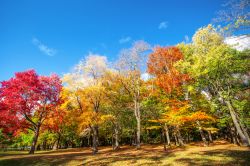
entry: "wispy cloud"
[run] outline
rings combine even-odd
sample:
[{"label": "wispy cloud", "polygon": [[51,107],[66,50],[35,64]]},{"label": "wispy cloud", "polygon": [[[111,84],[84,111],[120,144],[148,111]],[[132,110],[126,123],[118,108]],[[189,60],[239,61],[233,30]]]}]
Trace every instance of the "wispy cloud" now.
[{"label": "wispy cloud", "polygon": [[131,41],[132,38],[128,36],[126,37],[124,37],[119,40],[120,45],[121,44],[126,43],[130,41]]},{"label": "wispy cloud", "polygon": [[45,54],[49,56],[54,56],[57,52],[58,51],[52,48],[50,48],[46,45],[36,38],[33,38],[32,41],[33,44],[38,47],[39,50]]},{"label": "wispy cloud", "polygon": [[158,27],[158,29],[166,29],[168,26],[168,22],[164,21],[160,23]]}]

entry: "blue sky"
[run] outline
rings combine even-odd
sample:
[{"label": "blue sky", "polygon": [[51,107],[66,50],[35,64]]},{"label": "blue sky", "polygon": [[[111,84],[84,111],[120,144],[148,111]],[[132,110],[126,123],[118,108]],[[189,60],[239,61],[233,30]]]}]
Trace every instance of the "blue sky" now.
[{"label": "blue sky", "polygon": [[153,45],[157,44],[162,45],[173,45],[185,40],[185,36],[191,37],[197,29],[210,23],[215,16],[216,11],[221,10],[221,5],[226,1],[214,0],[180,0],[176,1],[164,0],[21,0],[0,0],[0,81],[8,79],[13,76],[15,72],[22,71],[29,69],[35,69],[39,74],[48,75],[53,72],[61,75],[70,71],[70,69],[90,52],[107,56],[109,61],[116,61],[120,49],[129,47],[134,40],[144,40]]}]

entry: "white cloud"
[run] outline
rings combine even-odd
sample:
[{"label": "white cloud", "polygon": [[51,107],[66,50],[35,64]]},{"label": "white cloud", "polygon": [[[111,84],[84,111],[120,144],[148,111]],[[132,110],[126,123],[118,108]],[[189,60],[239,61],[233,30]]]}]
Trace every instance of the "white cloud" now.
[{"label": "white cloud", "polygon": [[119,40],[120,45],[121,44],[129,42],[132,38],[128,36],[126,37],[124,37]]},{"label": "white cloud", "polygon": [[240,51],[242,51],[246,49],[250,49],[250,35],[243,35],[239,36],[233,36],[225,38],[224,42],[227,44]]},{"label": "white cloud", "polygon": [[48,46],[44,44],[39,40],[37,38],[33,38],[32,43],[36,46],[37,46],[40,51],[49,56],[54,56],[57,52],[58,51],[52,48],[49,48]]},{"label": "white cloud", "polygon": [[164,21],[160,23],[158,27],[158,29],[166,29],[168,26],[168,22]]}]

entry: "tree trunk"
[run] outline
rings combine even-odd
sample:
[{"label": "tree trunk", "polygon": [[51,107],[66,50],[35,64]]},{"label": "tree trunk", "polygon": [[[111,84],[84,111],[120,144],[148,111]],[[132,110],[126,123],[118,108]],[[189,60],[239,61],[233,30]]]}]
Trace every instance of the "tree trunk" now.
[{"label": "tree trunk", "polygon": [[29,154],[34,154],[36,146],[37,141],[38,139],[40,128],[40,123],[38,123],[35,130],[34,137],[33,137],[31,149],[30,148]]},{"label": "tree trunk", "polygon": [[60,134],[58,134],[58,137],[53,146],[53,150],[57,150],[59,146],[60,140]]},{"label": "tree trunk", "polygon": [[86,139],[83,137],[82,136],[81,143],[81,147],[84,147],[85,145]]},{"label": "tree trunk", "polygon": [[162,131],[162,135],[164,147],[164,151],[168,150],[167,149],[167,144],[166,146],[167,142],[165,133],[165,129],[163,127]]},{"label": "tree trunk", "polygon": [[237,144],[238,145],[239,145],[240,147],[241,143],[239,139],[238,133],[236,132],[235,131],[235,136]]},{"label": "tree trunk", "polygon": [[237,134],[235,130],[235,127],[234,127],[230,125],[229,128],[230,128],[231,142],[231,143],[236,144],[237,144],[237,137],[236,139],[237,135]]},{"label": "tree trunk", "polygon": [[241,121],[240,124],[241,128],[242,127],[243,132],[246,137],[248,142],[248,146],[250,146],[250,139],[247,129],[244,125],[241,124]]},{"label": "tree trunk", "polygon": [[197,123],[200,134],[203,142],[204,142],[204,146],[208,146],[208,143],[206,139],[203,131],[199,122],[200,121],[195,122]]},{"label": "tree trunk", "polygon": [[92,145],[93,154],[96,154],[98,151],[98,127],[99,126],[95,125],[92,127],[93,133],[93,143],[92,141],[93,147]]},{"label": "tree trunk", "polygon": [[178,140],[180,146],[184,146],[183,138],[182,137],[178,126],[177,125],[176,129]]},{"label": "tree trunk", "polygon": [[130,146],[134,145],[133,144],[133,132],[130,138],[129,136],[130,142]]},{"label": "tree trunk", "polygon": [[179,146],[179,145],[176,132],[174,134],[175,141],[175,145],[178,146]]},{"label": "tree trunk", "polygon": [[42,146],[43,150],[46,150],[47,143],[45,142],[47,141],[44,141]]},{"label": "tree trunk", "polygon": [[116,150],[120,148],[119,143],[119,132],[118,127],[116,124],[114,131],[115,140],[115,144],[113,149]]},{"label": "tree trunk", "polygon": [[146,137],[145,141],[148,145],[149,141],[148,142],[149,138],[148,140],[149,134],[149,130],[145,129],[146,133]]},{"label": "tree trunk", "polygon": [[59,149],[60,145],[61,136],[60,133],[57,141],[57,147],[55,148]]},{"label": "tree trunk", "polygon": [[169,130],[166,124],[164,127],[165,131],[166,139],[166,141],[167,146],[170,146],[170,141]]},{"label": "tree trunk", "polygon": [[164,149],[166,152],[166,146],[169,146],[170,144],[169,132],[168,128],[166,124],[164,124],[163,132],[164,144]]},{"label": "tree trunk", "polygon": [[208,134],[209,138],[209,142],[212,143],[213,141],[211,131],[209,129]]},{"label": "tree trunk", "polygon": [[115,147],[114,142],[114,132],[112,135],[111,143],[113,151]]},{"label": "tree trunk", "polygon": [[242,130],[238,120],[237,117],[236,113],[233,108],[230,102],[231,101],[225,101],[225,103],[226,103],[230,113],[232,119],[235,127],[241,139],[243,147],[244,146],[250,146],[249,137],[248,139],[248,134],[244,133],[244,131]]},{"label": "tree trunk", "polygon": [[87,146],[91,147],[91,133],[89,133],[87,141]]},{"label": "tree trunk", "polygon": [[36,150],[41,150],[41,146],[42,145],[38,144]]},{"label": "tree trunk", "polygon": [[140,129],[141,127],[140,123],[140,119],[138,116],[137,121],[137,131],[136,144],[137,142],[136,148],[139,149],[140,149],[141,145],[140,147]]},{"label": "tree trunk", "polygon": [[240,119],[236,112],[235,113],[236,117],[239,122],[239,124],[248,142],[248,146],[250,146],[250,139],[246,126],[243,124],[242,123],[240,120]]},{"label": "tree trunk", "polygon": [[187,134],[187,143],[190,143],[190,135],[188,131]]},{"label": "tree trunk", "polygon": [[65,149],[67,149],[69,145],[68,146],[68,141],[66,141],[65,144]]},{"label": "tree trunk", "polygon": [[53,149],[52,147],[53,150],[57,150],[57,145],[58,141],[56,140],[53,145]]},{"label": "tree trunk", "polygon": [[140,137],[141,123],[140,110],[139,103],[136,98],[134,101],[134,111],[137,123],[137,127],[136,138],[136,148],[139,149],[140,149]]}]

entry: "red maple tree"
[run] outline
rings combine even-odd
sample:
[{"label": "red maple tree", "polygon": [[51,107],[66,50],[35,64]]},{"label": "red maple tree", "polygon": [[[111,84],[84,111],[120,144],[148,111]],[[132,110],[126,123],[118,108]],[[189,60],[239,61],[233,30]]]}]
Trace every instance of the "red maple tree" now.
[{"label": "red maple tree", "polygon": [[57,106],[61,103],[60,94],[62,87],[60,79],[57,75],[45,76],[38,76],[34,70],[27,70],[29,71],[20,72],[16,73],[14,77],[6,81],[1,82],[0,93],[0,121],[1,119],[0,127],[4,129],[5,132],[12,132],[14,133],[20,129],[24,130],[29,129],[34,131],[34,136],[31,149],[29,153],[32,154],[34,153],[36,144],[39,134],[40,129],[45,119],[51,115],[55,110]]}]

